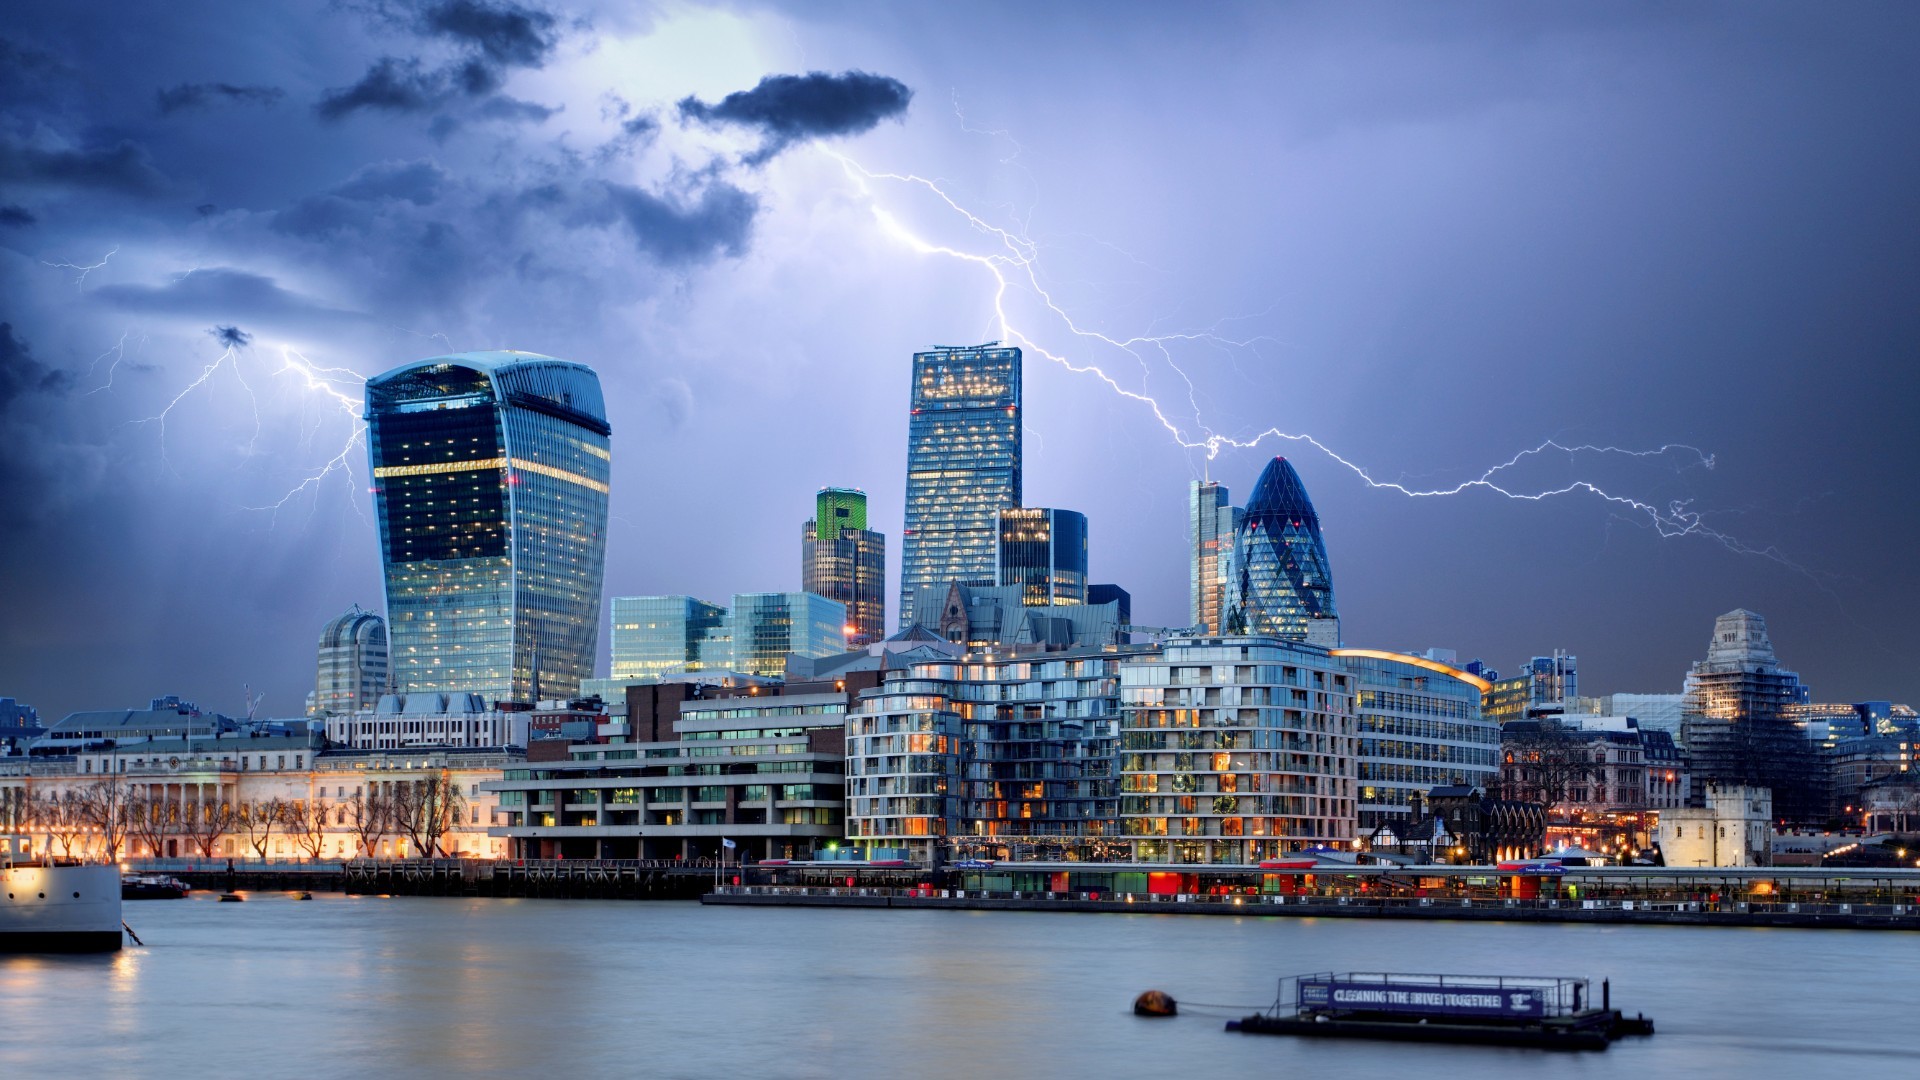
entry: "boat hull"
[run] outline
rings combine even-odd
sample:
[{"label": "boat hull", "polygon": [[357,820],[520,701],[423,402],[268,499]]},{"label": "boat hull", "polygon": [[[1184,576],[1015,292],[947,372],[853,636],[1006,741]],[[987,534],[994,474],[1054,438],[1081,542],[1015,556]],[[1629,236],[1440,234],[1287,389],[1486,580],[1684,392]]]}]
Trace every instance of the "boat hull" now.
[{"label": "boat hull", "polygon": [[1568,1051],[1597,1051],[1609,1048],[1612,1033],[1600,1017],[1523,1025],[1468,1024],[1398,1020],[1369,1020],[1296,1017],[1274,1017],[1256,1014],[1237,1021],[1228,1021],[1228,1029],[1250,1034],[1505,1046]]},{"label": "boat hull", "polygon": [[0,873],[4,887],[0,889],[0,953],[115,951],[122,947],[121,879],[117,867],[107,865],[39,866],[10,866]]}]

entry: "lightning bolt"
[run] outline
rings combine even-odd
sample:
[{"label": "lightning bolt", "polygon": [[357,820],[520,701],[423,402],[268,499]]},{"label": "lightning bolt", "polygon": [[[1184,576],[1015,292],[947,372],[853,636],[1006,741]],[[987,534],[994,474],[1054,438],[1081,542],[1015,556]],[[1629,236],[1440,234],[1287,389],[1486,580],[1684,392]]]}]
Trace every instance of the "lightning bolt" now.
[{"label": "lightning bolt", "polygon": [[[282,347],[282,365],[274,374],[278,376],[293,376],[302,390],[331,404],[349,422],[349,435],[335,453],[272,503],[248,508],[252,510],[271,512],[276,522],[280,510],[298,495],[317,488],[327,477],[336,473],[344,473],[352,487],[354,450],[364,444],[366,426],[360,415],[360,398],[357,388],[364,386],[365,378],[351,369],[316,365],[295,349]],[[349,501],[363,521],[367,520],[357,500]],[[318,426],[307,432],[306,445],[310,446]],[[357,389],[351,394],[340,388],[342,383]]]},{"label": "lightning bolt", "polygon": [[[277,523],[279,511],[304,492],[314,490],[333,474],[344,474],[352,488],[355,451],[365,443],[365,425],[360,416],[360,391],[365,378],[351,369],[318,365],[290,346],[280,347],[280,366],[265,373],[267,378],[290,383],[307,398],[324,402],[328,412],[347,420],[348,434],[338,447],[272,503],[245,506],[249,510],[270,512]],[[128,422],[133,425],[158,424],[162,468],[173,471],[167,455],[167,425],[173,410],[226,369],[248,394],[253,406],[253,435],[248,444],[247,456],[254,454],[262,428],[257,391],[243,369],[243,355],[252,350],[230,343],[211,362],[207,362],[157,413]],[[310,450],[324,421],[324,415],[303,429],[302,447]],[[115,356],[115,368],[123,357],[130,332],[95,361],[95,366],[109,355]],[[364,521],[366,516],[356,500],[349,500]],[[111,388],[111,367],[108,382],[96,390]]]},{"label": "lightning bolt", "polygon": [[120,247],[116,246],[94,264],[83,265],[66,262],[50,262],[43,260],[41,264],[52,268],[69,270],[77,272],[74,281],[77,290],[83,287],[87,276],[94,271],[103,268],[114,254],[118,253]]},{"label": "lightning bolt", "polygon": [[[1575,480],[1556,487],[1526,488],[1506,477],[1516,466],[1547,454],[1563,455],[1572,464],[1584,455],[1676,460],[1676,468],[1714,468],[1714,455],[1681,443],[1643,450],[1590,444],[1570,445],[1549,439],[1450,487],[1420,488],[1383,478],[1310,434],[1272,427],[1249,436],[1235,437],[1215,432],[1202,418],[1193,381],[1174,359],[1172,346],[1196,344],[1256,352],[1260,343],[1276,343],[1271,337],[1229,338],[1213,329],[1116,337],[1082,326],[1051,294],[1040,274],[1040,248],[1023,225],[1018,231],[993,224],[959,203],[938,181],[915,174],[871,170],[840,151],[814,144],[834,161],[864,198],[880,231],[919,254],[941,256],[979,267],[990,276],[998,340],[1014,343],[1075,374],[1093,377],[1121,397],[1144,406],[1180,448],[1203,453],[1210,462],[1226,449],[1251,450],[1271,440],[1306,444],[1353,473],[1369,487],[1413,498],[1438,498],[1483,489],[1509,499],[1536,502],[1581,494],[1597,498],[1664,538],[1692,536],[1711,540],[1738,554],[1768,559],[1819,582],[1813,573],[1773,546],[1755,546],[1709,526],[1690,500],[1674,500],[1661,504],[1606,489],[1591,480]],[[1007,311],[1008,296],[1015,288],[1035,296],[1075,340],[1115,348],[1134,357],[1148,374],[1147,354],[1156,355],[1184,381],[1193,418],[1192,431],[1175,420],[1156,397],[1126,385],[1097,364],[1047,347],[1017,324]],[[985,251],[965,251],[918,235],[882,203],[874,189],[881,181],[926,192],[970,230],[986,239]]]},{"label": "lightning bolt", "polygon": [[[129,421],[131,425],[137,426],[157,423],[159,427],[159,447],[163,469],[173,471],[167,456],[167,422],[173,409],[194,391],[205,385],[223,367],[232,365],[238,378],[238,347],[229,345],[193,379],[175,394],[160,411],[152,415]],[[257,439],[258,428],[257,399],[255,399],[255,431]],[[244,378],[240,377],[241,383],[252,397],[251,387],[246,385]]]}]

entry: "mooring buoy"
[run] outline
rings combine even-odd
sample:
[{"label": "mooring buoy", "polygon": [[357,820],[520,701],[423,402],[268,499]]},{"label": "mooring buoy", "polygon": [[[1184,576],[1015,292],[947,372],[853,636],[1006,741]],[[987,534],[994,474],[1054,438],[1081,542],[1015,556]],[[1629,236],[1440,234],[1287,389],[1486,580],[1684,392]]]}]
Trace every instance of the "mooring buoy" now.
[{"label": "mooring buoy", "polygon": [[1136,1016],[1165,1017],[1177,1015],[1177,1003],[1171,995],[1159,990],[1149,990],[1136,997],[1133,1009]]}]

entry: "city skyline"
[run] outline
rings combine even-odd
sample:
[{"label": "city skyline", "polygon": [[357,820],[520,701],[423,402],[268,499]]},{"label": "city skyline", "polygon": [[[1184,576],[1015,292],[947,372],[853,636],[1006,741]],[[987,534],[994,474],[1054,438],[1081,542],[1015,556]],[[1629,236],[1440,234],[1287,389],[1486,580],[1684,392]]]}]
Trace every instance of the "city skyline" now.
[{"label": "city skyline", "polygon": [[[1184,453],[1144,404],[1026,350],[1026,495],[1084,511],[1101,538],[1090,578],[1126,585],[1140,623],[1186,621],[1185,489],[1203,475],[1246,493],[1261,462],[1281,452],[1299,465],[1339,560],[1347,638],[1397,648],[1448,647],[1502,669],[1556,648],[1580,655],[1596,692],[1678,692],[1707,621],[1735,607],[1756,610],[1820,699],[1914,698],[1898,542],[1915,510],[1892,493],[1916,463],[1898,422],[1910,388],[1912,244],[1902,243],[1913,154],[1897,136],[1916,104],[1871,22],[1651,14],[1610,24],[1534,12],[1513,37],[1473,12],[1441,13],[1405,34],[1367,16],[1248,16],[1249,51],[1201,64],[1198,34],[1137,11],[1116,16],[1115,40],[1163,42],[1165,63],[1201,81],[1165,98],[1103,81],[1098,104],[1065,89],[1098,66],[1031,64],[1067,30],[1042,24],[1005,54],[955,63],[951,43],[999,40],[1013,13],[905,15],[862,43],[841,34],[847,15],[768,10],[669,15],[644,28],[591,8],[560,13],[515,52],[427,23],[363,24],[313,11],[238,15],[257,52],[223,57],[201,40],[214,9],[187,6],[167,26],[82,29],[72,13],[32,11],[7,32],[15,116],[41,126],[5,130],[4,392],[8,619],[0,691],[56,715],[176,693],[234,714],[249,684],[274,716],[300,714],[317,630],[351,603],[383,608],[365,473],[325,469],[351,431],[352,380],[458,346],[510,346],[568,357],[600,370],[634,465],[616,479],[606,597],[793,589],[791,530],[822,483],[870,490],[878,532],[896,530],[907,353],[1001,331],[979,266],[927,254],[874,221],[969,252],[975,239],[884,173],[934,175],[1001,228],[1029,220],[1076,320],[1118,338],[1194,326],[1255,346],[1169,346],[1195,390],[1160,360],[1077,337],[1026,297],[1010,317],[1052,355],[1101,368],[1194,424],[1244,439],[1274,424],[1312,434],[1380,480],[1443,489],[1538,443],[1701,447],[1651,460],[1587,452],[1537,487],[1591,477],[1662,507],[1687,499],[1715,527],[1808,572],[1695,537],[1660,539],[1630,512],[1590,497],[1514,503],[1484,489],[1424,500],[1376,489],[1309,445]],[[730,121],[767,77],[816,70],[860,90],[868,111],[774,130]],[[1084,128],[1113,106],[1131,108],[1164,142],[1155,158]],[[379,55],[420,57],[418,98],[369,103]],[[1268,132],[1278,149],[1232,170],[1206,151],[1237,131]],[[593,195],[552,183],[557,144],[591,148]],[[504,89],[470,99],[432,76],[473,56]],[[798,438],[770,456],[759,433],[810,414],[832,419],[833,439]],[[573,260],[474,258],[479,235],[518,257],[563,234]],[[697,484],[711,529],[654,527]],[[714,163],[722,185],[672,188],[674,158]],[[1265,70],[1291,90],[1256,108],[1231,90]],[[1349,57],[1356,73],[1400,57],[1385,83],[1307,61]],[[485,163],[516,147],[535,165],[497,177]],[[153,631],[184,609],[209,629],[191,636]],[[1589,87],[1549,74],[1577,60],[1597,77]],[[830,282],[768,306],[783,281]],[[632,62],[680,50],[700,66]]]}]

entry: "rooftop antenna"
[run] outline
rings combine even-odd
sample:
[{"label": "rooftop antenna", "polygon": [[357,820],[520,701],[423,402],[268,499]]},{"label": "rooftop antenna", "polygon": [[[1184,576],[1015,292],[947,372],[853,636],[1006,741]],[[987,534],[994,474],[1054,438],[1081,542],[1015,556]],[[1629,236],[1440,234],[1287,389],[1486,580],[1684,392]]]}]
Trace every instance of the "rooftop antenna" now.
[{"label": "rooftop antenna", "polygon": [[243,683],[243,699],[246,709],[246,720],[250,724],[254,721],[256,710],[264,698],[264,692],[260,694],[253,694],[250,689],[250,684]]}]

